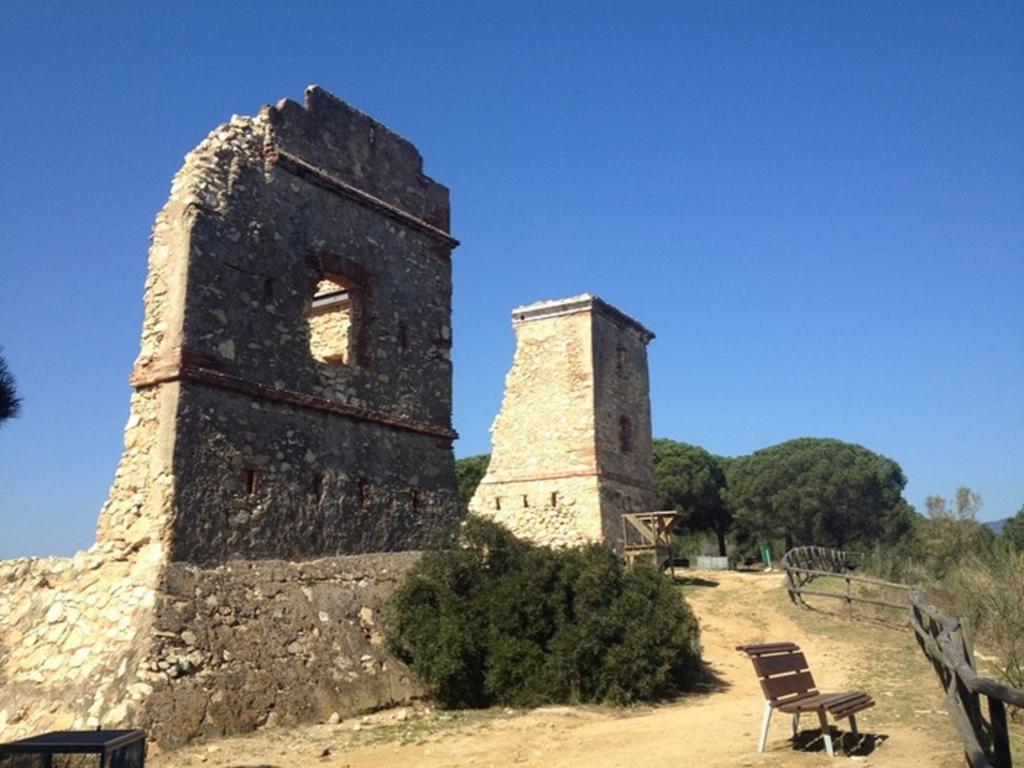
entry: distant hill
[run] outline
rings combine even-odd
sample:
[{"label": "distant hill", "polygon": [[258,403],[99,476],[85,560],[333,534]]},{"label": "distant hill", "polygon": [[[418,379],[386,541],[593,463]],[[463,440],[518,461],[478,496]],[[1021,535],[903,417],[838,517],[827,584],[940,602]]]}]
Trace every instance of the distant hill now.
[{"label": "distant hill", "polygon": [[1009,520],[1011,518],[1006,518],[1001,520],[985,522],[984,524],[991,528],[993,532],[997,534],[1001,534],[1004,526]]}]

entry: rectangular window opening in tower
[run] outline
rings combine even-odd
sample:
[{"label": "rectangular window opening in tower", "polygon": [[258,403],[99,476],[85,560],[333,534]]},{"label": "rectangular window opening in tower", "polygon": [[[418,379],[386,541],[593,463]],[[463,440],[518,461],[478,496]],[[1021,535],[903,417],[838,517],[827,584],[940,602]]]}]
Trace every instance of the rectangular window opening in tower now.
[{"label": "rectangular window opening in tower", "polygon": [[314,287],[308,314],[310,352],[313,358],[321,362],[332,364],[349,364],[354,362],[353,350],[357,332],[357,317],[358,288],[351,282],[336,276],[322,276]]}]

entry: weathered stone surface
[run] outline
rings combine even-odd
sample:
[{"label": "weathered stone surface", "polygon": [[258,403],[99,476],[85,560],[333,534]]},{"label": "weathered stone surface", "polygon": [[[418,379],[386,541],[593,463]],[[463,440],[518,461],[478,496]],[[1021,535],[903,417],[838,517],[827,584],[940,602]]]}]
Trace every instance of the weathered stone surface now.
[{"label": "weathered stone surface", "polygon": [[139,676],[151,688],[138,693],[144,704],[137,720],[159,741],[169,746],[196,737],[238,732],[265,724],[272,712],[277,725],[341,717],[409,699],[423,691],[408,669],[386,651],[381,628],[367,622],[365,617],[381,615],[389,594],[418,556],[413,552],[339,557],[300,563],[277,561],[233,561],[211,569],[176,562],[167,569],[155,608],[153,648]]},{"label": "weathered stone surface", "polygon": [[507,376],[502,409],[492,427],[493,446],[488,470],[470,504],[470,512],[497,520],[522,537],[544,544],[566,546],[601,540],[617,547],[621,542],[621,514],[655,509],[649,388],[646,347],[654,334],[598,297],[587,295],[535,304],[513,309],[513,325],[518,340],[513,363]]},{"label": "weathered stone surface", "polygon": [[288,100],[220,126],[187,156],[154,227],[145,290],[145,315],[124,448],[93,548],[70,559],[48,558],[0,562],[0,741],[51,728],[142,725],[159,741],[170,745],[198,735],[235,732],[275,721],[321,720],[406,699],[419,688],[383,648],[380,621],[384,599],[424,543],[457,516],[451,429],[451,279],[448,190],[423,174],[421,156],[408,141],[319,88],[310,87],[303,106]]}]

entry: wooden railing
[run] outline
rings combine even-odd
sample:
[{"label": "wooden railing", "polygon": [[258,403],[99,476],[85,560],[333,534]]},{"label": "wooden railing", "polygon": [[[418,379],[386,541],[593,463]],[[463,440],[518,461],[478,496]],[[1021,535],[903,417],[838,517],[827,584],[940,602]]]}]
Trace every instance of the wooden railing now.
[{"label": "wooden railing", "polygon": [[[818,547],[799,547],[789,551],[782,559],[790,600],[806,607],[805,594],[844,600],[849,611],[854,601],[908,610],[910,623],[916,639],[926,657],[932,664],[946,693],[946,708],[964,746],[965,757],[970,768],[1013,768],[1007,717],[1007,705],[1024,708],[1024,691],[978,675],[972,650],[961,622],[944,616],[935,608],[925,603],[915,588],[892,582],[850,575],[850,556],[844,552]],[[897,603],[851,595],[851,581],[898,589],[907,595],[906,603]],[[846,584],[845,593],[808,589],[807,585],[821,577],[842,578]],[[988,706],[982,707],[982,696]]]},{"label": "wooden railing", "polygon": [[[946,692],[947,709],[963,744],[968,765],[972,768],[1012,768],[1012,759],[1007,721],[1006,704],[1024,708],[1024,691],[978,675],[973,655],[961,622],[944,616],[935,608],[924,603],[916,592],[911,591],[910,598],[911,625],[919,645],[935,669]],[[980,700],[983,695],[987,699],[987,719]]]},{"label": "wooden railing", "polygon": [[[803,596],[816,596],[838,599],[845,603],[848,614],[852,613],[853,603],[869,604],[904,610],[908,608],[908,601],[895,602],[862,596],[854,593],[852,587],[853,583],[862,583],[889,590],[896,590],[903,594],[909,593],[908,585],[866,577],[853,575],[850,571],[852,564],[850,555],[842,551],[813,546],[790,549],[783,557],[781,563],[785,569],[787,589],[791,600],[796,604],[807,606]],[[813,581],[825,577],[844,579],[846,591],[838,592],[809,588]]]}]

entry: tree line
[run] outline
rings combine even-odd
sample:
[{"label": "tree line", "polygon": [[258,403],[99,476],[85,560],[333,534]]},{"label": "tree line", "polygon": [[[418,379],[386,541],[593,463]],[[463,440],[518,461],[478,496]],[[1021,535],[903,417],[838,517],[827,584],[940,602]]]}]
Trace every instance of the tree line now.
[{"label": "tree line", "polygon": [[[717,456],[699,446],[663,438],[654,440],[654,463],[659,509],[675,509],[683,514],[683,530],[712,536],[719,554],[753,558],[761,544],[773,545],[777,554],[796,545],[812,545],[864,551],[881,544],[902,556],[955,562],[959,554],[990,546],[996,534],[975,519],[982,498],[968,488],[960,488],[950,503],[940,496],[929,497],[922,515],[902,496],[907,477],[898,463],[865,447],[831,438],[797,438],[738,457]],[[464,510],[487,467],[489,455],[478,455],[456,461],[460,503]],[[1024,506],[1006,525],[1000,538],[1024,551]]]}]

